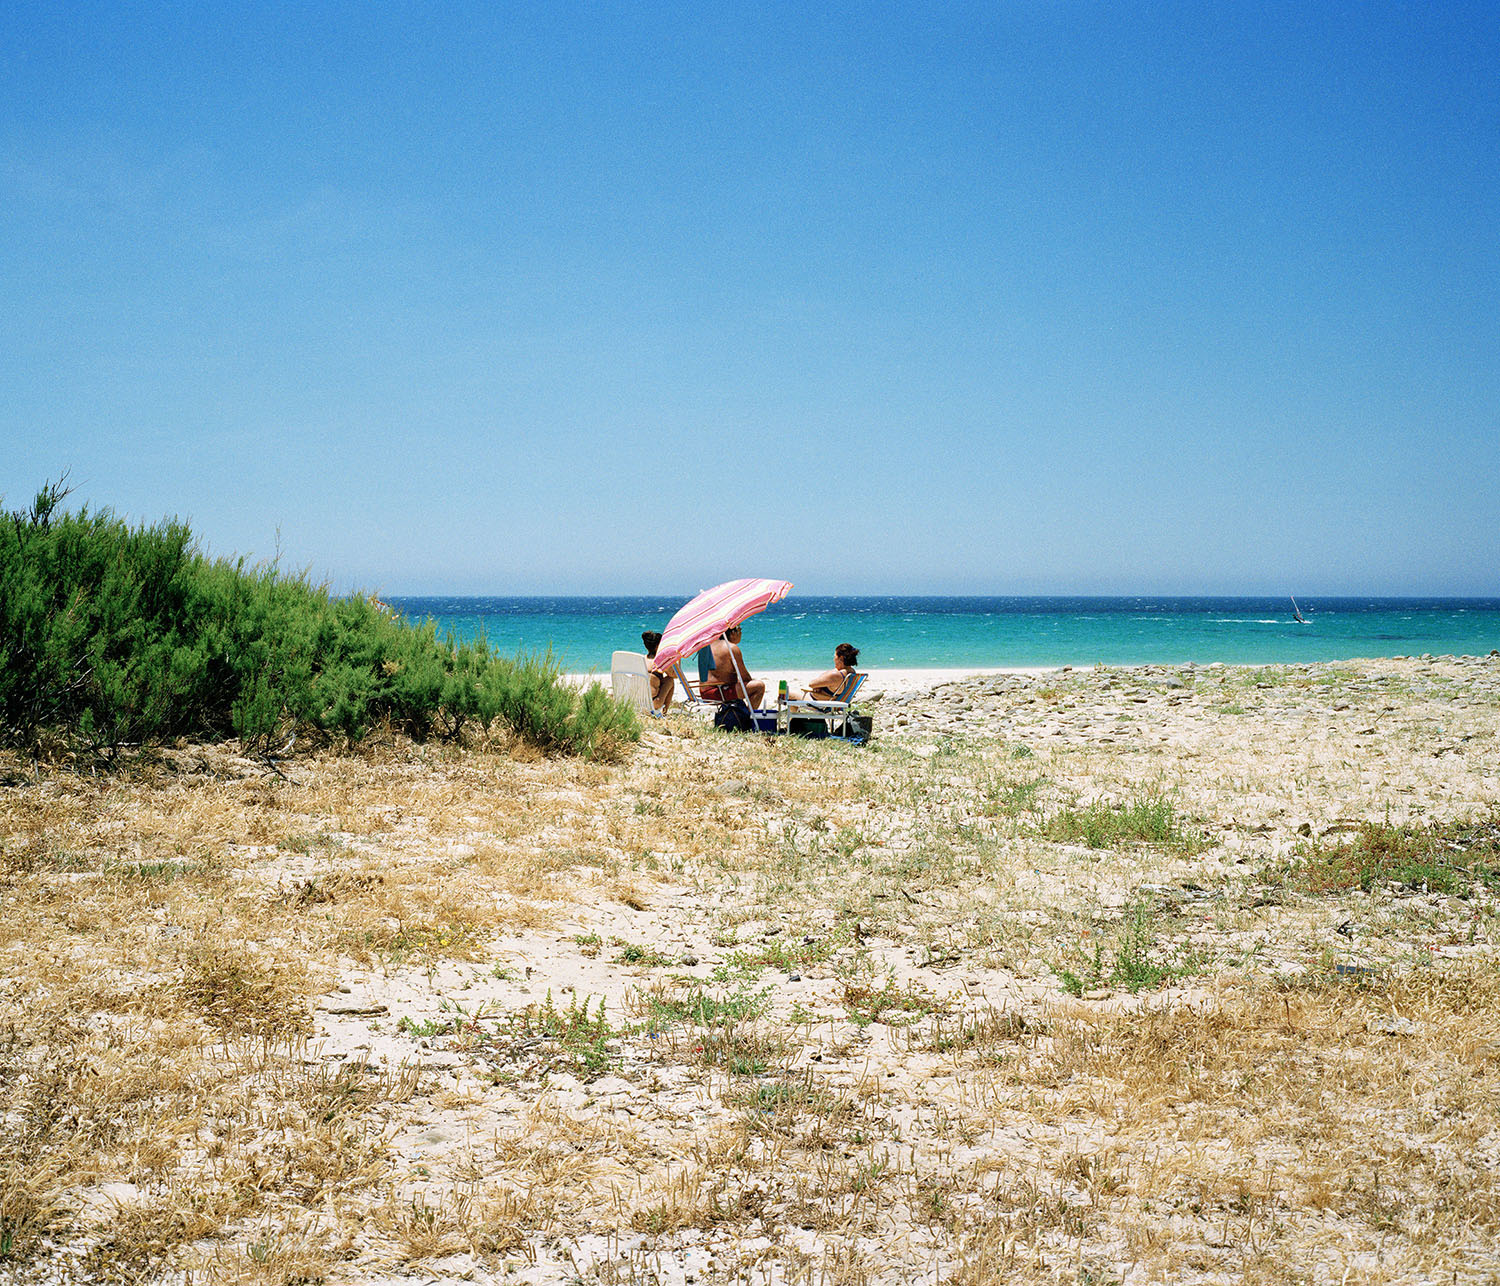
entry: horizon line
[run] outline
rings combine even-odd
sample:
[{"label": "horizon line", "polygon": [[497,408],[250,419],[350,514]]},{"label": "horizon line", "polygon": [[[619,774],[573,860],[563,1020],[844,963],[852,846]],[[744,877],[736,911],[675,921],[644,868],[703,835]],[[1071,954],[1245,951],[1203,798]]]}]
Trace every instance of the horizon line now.
[{"label": "horizon line", "polygon": [[[803,598],[997,599],[1030,600],[1071,599],[1107,600],[1160,599],[1231,600],[1256,600],[1290,598],[1290,593],[1260,592],[1223,593],[1157,592],[1104,593],[1100,592],[1040,592],[1016,593],[867,591],[859,593],[804,593]],[[495,598],[551,600],[560,599],[680,599],[684,591],[617,591],[606,593],[568,592],[481,593],[446,591],[388,592],[373,597],[392,599],[491,599]],[[1417,593],[1382,593],[1373,591],[1314,593],[1305,593],[1305,602],[1337,600],[1372,599],[1395,602],[1413,602],[1437,599],[1466,602],[1500,602],[1500,592],[1490,594],[1429,592]]]}]

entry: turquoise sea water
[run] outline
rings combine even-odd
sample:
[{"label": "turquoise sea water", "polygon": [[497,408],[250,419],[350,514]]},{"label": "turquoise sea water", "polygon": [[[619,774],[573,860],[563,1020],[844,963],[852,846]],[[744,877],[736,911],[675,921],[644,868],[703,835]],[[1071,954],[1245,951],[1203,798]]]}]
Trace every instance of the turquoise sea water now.
[{"label": "turquoise sea water", "polygon": [[[1482,655],[1500,647],[1500,598],[1468,599],[1333,598],[1297,601],[1307,624],[1296,622],[1288,599],[1151,597],[801,597],[795,593],[745,623],[742,647],[754,672],[830,666],[834,645],[847,640],[860,648],[860,668],[945,668],[1167,663],[1274,663],[1422,654]],[[642,629],[662,630],[683,599],[654,597],[401,597],[389,601],[411,620],[434,619],[440,633],[467,640],[482,635],[499,654],[551,651],[570,672],[608,671],[613,649],[639,650]]]}]

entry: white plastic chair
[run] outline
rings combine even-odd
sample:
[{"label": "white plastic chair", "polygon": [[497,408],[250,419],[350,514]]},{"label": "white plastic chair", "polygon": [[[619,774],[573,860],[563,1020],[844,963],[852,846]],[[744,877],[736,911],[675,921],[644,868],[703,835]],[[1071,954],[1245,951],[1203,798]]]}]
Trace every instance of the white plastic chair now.
[{"label": "white plastic chair", "polygon": [[627,651],[616,651],[612,653],[611,670],[612,691],[616,699],[627,702],[643,713],[655,714],[651,698],[651,688],[646,659],[643,654]]}]

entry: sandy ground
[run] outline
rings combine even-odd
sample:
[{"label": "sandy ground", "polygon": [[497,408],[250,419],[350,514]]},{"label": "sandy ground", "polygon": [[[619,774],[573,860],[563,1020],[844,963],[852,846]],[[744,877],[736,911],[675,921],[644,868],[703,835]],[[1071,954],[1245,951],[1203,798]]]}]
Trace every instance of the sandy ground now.
[{"label": "sandy ground", "polygon": [[[224,748],[182,748],[163,774],[110,783],[13,767],[0,790],[0,837],[11,860],[0,994],[0,1088],[20,1159],[0,1148],[0,1281],[443,1283],[826,1283],[1474,1282],[1500,1280],[1500,916],[1486,862],[1500,870],[1500,658],[1401,658],[1312,666],[876,672],[869,684],[876,735],[869,747],[719,734],[683,714],[655,723],[620,764],[591,765],[422,746],[258,765]],[[1434,833],[1420,867],[1345,868],[1362,834],[1398,846]],[[31,1130],[45,1103],[71,1103],[53,1134]],[[265,1036],[280,1012],[302,1024],[290,1045]],[[7,1260],[6,1226],[36,1232]]]}]

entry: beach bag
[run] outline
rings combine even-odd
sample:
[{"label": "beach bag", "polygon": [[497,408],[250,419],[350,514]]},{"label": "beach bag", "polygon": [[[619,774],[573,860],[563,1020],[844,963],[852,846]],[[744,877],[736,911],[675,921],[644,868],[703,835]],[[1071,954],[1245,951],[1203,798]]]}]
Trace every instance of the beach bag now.
[{"label": "beach bag", "polygon": [[742,699],[724,703],[714,717],[714,727],[727,731],[751,731],[755,724],[748,705]]}]

